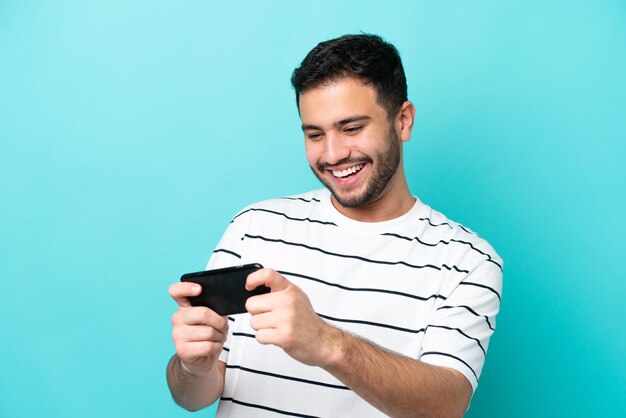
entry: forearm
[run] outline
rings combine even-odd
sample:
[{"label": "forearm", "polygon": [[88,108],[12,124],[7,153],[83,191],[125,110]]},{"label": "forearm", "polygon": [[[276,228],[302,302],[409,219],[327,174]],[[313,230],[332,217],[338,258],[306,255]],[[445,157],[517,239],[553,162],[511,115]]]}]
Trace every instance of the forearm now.
[{"label": "forearm", "polygon": [[467,409],[471,393],[471,385],[462,377],[455,375],[456,372],[446,368],[430,365],[392,352],[331,327],[332,354],[324,368],[365,400],[391,417],[462,417]]},{"label": "forearm", "polygon": [[171,359],[167,367],[167,380],[172,396],[178,405],[190,411],[197,411],[210,405],[217,400],[222,393],[224,381],[224,369],[221,362],[217,361],[215,366],[208,374],[201,376],[197,376],[190,373],[184,368],[179,357],[175,354]]}]

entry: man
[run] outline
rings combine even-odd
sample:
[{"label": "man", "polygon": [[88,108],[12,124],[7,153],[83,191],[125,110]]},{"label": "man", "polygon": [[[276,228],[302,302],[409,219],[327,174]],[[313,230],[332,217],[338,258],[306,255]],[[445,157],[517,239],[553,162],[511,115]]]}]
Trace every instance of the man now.
[{"label": "man", "polygon": [[416,109],[407,99],[404,71],[396,49],[375,35],[349,35],[321,43],[308,54],[292,78],[303,129],[307,159],[315,175],[328,188],[301,195],[257,203],[243,210],[233,219],[208,264],[209,269],[254,262],[267,267],[248,276],[247,289],[268,285],[272,293],[249,298],[246,307],[249,313],[224,318],[204,307],[190,307],[187,297],[199,294],[199,285],[175,282],[169,292],[180,307],[172,319],[176,354],[168,364],[167,377],[173,397],[182,406],[193,411],[209,405],[221,396],[217,416],[267,417],[284,415],[305,417],[442,416],[463,416],[475,391],[499,308],[503,263],[490,246],[472,232],[425,205],[410,194],[403,168],[402,143],[410,139]]}]

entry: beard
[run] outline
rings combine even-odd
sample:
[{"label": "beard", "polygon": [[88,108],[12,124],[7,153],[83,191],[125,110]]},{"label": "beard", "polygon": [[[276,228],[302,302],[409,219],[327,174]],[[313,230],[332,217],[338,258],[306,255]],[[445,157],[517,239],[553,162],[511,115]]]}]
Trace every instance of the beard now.
[{"label": "beard", "polygon": [[320,173],[324,173],[330,164],[326,163],[317,163],[315,168],[311,167],[312,171],[318,179],[332,194],[336,201],[346,208],[358,208],[366,206],[376,201],[384,191],[398,169],[401,151],[400,146],[400,140],[395,130],[391,126],[387,139],[387,148],[376,154],[374,159],[367,156],[359,158],[350,158],[339,161],[336,165],[343,164],[349,164],[354,165],[362,163],[368,163],[372,164],[374,171],[361,193],[346,193],[343,197],[330,181],[325,180]]}]

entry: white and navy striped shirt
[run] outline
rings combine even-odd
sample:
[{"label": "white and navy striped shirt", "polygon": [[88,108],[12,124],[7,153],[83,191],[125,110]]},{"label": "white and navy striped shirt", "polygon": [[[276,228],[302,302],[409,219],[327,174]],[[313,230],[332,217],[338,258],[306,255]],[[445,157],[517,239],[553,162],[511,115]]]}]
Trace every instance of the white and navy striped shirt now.
[{"label": "white and navy striped shirt", "polygon": [[[386,222],[364,223],[347,218],[333,207],[327,190],[323,189],[296,196],[265,201],[248,207],[235,216],[213,254],[207,268],[217,268],[255,262],[274,269],[305,291],[318,315],[331,324],[388,349],[427,363],[456,369],[466,376],[475,390],[499,310],[502,281],[502,262],[491,246],[471,231],[417,200],[413,208],[401,217]],[[229,335],[220,358],[227,366],[224,390],[216,417],[258,417],[281,416],[314,417],[375,417],[384,416],[323,369],[300,364],[277,347],[257,343],[247,314],[229,316]]]}]

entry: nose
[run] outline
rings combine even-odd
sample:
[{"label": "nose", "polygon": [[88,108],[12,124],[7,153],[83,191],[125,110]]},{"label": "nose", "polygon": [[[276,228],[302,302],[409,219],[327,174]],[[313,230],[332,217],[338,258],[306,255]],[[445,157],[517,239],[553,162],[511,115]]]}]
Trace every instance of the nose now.
[{"label": "nose", "polygon": [[332,132],[328,132],[326,136],[324,154],[324,161],[329,164],[336,164],[350,156],[350,149],[349,144],[346,143],[345,138],[342,138],[339,134]]}]

